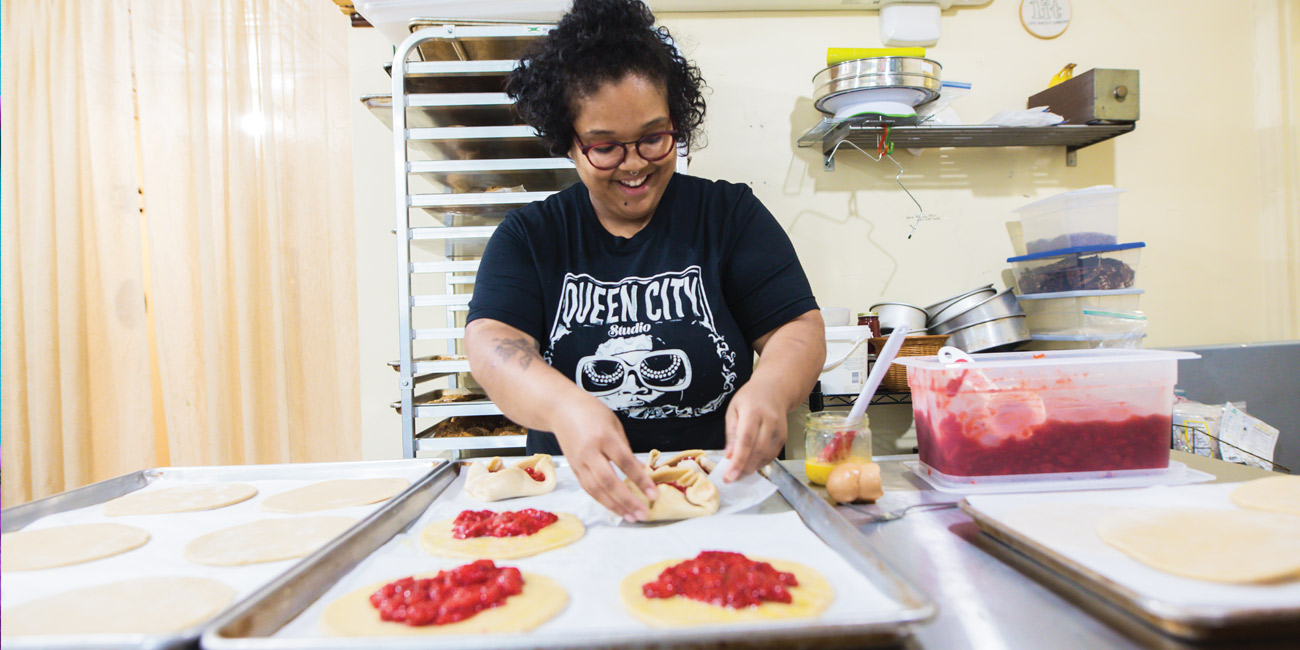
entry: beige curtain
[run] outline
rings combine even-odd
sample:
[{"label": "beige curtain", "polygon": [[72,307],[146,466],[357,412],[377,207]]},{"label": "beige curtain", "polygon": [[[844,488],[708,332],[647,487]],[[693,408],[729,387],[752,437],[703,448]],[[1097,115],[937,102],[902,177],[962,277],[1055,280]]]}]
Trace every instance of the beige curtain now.
[{"label": "beige curtain", "polygon": [[57,1],[3,3],[3,397],[3,503],[10,505],[149,466],[345,460],[359,459],[357,357],[346,22],[329,3],[252,0],[195,3],[161,0]]}]

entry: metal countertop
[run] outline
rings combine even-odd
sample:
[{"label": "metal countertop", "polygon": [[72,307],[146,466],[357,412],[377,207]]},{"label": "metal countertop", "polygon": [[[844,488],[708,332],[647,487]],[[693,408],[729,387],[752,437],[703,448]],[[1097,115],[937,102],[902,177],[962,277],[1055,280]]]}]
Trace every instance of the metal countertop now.
[{"label": "metal countertop", "polygon": [[[1014,552],[981,533],[972,520],[958,509],[914,510],[898,521],[862,523],[873,512],[889,512],[917,503],[961,501],[961,496],[937,491],[903,467],[902,462],[918,458],[914,455],[877,457],[886,493],[875,505],[841,506],[837,509],[867,537],[870,544],[894,570],[924,591],[938,605],[934,619],[915,627],[908,646],[948,650],[1016,648],[1061,649],[1150,647],[1161,648],[1215,648],[1185,644],[1157,632],[1109,604],[1076,589],[1044,571],[1032,577],[1001,558]],[[1266,471],[1174,451],[1171,458],[1199,470],[1216,475],[1216,482],[1248,480],[1270,475]],[[799,478],[804,479],[801,459],[782,462]]]}]

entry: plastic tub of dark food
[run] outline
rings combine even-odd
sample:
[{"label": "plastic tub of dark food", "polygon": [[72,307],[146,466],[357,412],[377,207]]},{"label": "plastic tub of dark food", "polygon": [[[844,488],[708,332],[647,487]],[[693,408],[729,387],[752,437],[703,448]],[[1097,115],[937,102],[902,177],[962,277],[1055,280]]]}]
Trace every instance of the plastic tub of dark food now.
[{"label": "plastic tub of dark food", "polygon": [[1019,214],[1027,253],[1032,254],[1075,247],[1113,245],[1117,243],[1118,207],[1118,195],[1125,191],[1108,185],[1104,185],[1063,193],[1034,202],[1014,211]]},{"label": "plastic tub of dark food", "polygon": [[1129,288],[1134,284],[1144,242],[1135,242],[1110,246],[1086,246],[1008,258],[1007,262],[1012,264],[1018,291],[1021,295],[1073,291],[1105,291]]}]

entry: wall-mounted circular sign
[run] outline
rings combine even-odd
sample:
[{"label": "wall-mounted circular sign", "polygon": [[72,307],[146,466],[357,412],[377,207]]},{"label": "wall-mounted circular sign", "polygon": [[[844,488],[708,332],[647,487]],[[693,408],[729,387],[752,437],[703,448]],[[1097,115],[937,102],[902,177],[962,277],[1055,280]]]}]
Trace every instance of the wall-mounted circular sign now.
[{"label": "wall-mounted circular sign", "polygon": [[1038,38],[1048,39],[1055,38],[1061,34],[1068,28],[1071,18],[1071,7],[1070,0],[1022,0],[1020,8],[1020,18],[1025,29]]}]

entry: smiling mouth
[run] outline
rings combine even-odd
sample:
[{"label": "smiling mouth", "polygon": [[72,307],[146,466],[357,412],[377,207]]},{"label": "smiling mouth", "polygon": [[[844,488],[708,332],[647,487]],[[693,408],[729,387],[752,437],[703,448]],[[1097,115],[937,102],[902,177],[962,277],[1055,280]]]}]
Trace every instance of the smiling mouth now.
[{"label": "smiling mouth", "polygon": [[616,183],[628,188],[638,188],[644,185],[653,174],[631,179],[620,180]]}]

